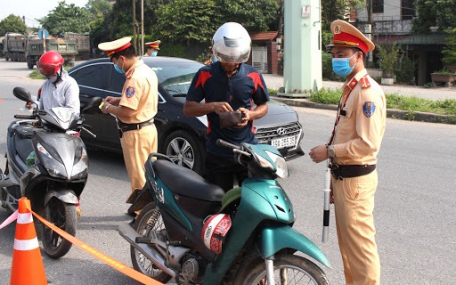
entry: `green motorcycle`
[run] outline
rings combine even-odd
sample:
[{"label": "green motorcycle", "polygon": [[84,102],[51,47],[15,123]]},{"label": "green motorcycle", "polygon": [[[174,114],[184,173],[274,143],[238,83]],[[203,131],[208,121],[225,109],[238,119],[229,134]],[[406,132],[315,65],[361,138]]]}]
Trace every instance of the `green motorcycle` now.
[{"label": "green motorcycle", "polygon": [[326,257],[314,243],[293,228],[295,216],[291,202],[282,187],[275,179],[288,177],[287,164],[278,150],[269,145],[244,143],[238,146],[219,140],[218,144],[232,149],[239,164],[248,168],[250,174],[241,187],[232,189],[226,193],[216,185],[211,184],[191,170],[174,164],[170,159],[161,154],[151,154],[145,165],[147,182],[145,187],[137,196],[130,209],[134,211],[142,208],[133,225],[126,224],[119,226],[119,232],[131,245],[131,258],[135,269],[163,283],[167,282],[173,278],[179,284],[238,284],[242,285],[261,284],[329,284],[327,277],[321,268],[307,257],[309,257],[330,268],[330,264]]}]

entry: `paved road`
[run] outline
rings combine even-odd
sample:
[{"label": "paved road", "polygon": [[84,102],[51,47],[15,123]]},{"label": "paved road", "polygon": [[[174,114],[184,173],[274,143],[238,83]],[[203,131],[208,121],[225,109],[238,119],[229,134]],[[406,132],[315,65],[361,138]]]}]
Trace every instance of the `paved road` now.
[{"label": "paved road", "polygon": [[[382,267],[382,284],[454,284],[456,257],[456,198],[454,192],[456,185],[453,166],[456,152],[456,126],[452,125],[422,123],[387,119],[387,129],[380,154],[379,171],[380,182],[376,198],[375,220]],[[124,213],[127,208],[124,201],[129,192],[129,182],[121,156],[100,152],[89,152],[90,161],[89,180],[82,196],[83,215],[78,227],[77,237],[94,247],[131,267],[128,244],[120,238],[116,230],[118,225],[130,220]],[[305,234],[319,246],[332,263],[333,269],[324,269],[332,283],[336,285],[343,284],[342,266],[336,241],[333,211],[331,215],[330,238],[327,244],[321,243],[323,164],[314,164],[305,156],[289,162],[291,178],[279,181],[289,194],[297,215],[296,228]],[[137,283],[91,257],[77,248],[72,248],[66,256],[59,260],[53,260],[43,255],[47,277],[54,285],[67,284],[107,285],[115,284],[132,285]],[[22,86],[36,91],[41,82],[29,80],[24,76],[28,71],[17,64],[0,62],[0,110],[0,167],[4,167],[5,139],[6,129],[12,117],[24,105],[11,95],[13,86]],[[302,144],[306,153],[312,147],[327,140],[334,121],[334,111],[296,108],[305,132],[305,138]],[[1,285],[7,283],[10,278],[12,247],[14,236],[14,224],[0,231],[0,281]],[[6,212],[0,208],[0,222],[7,218]]]}]

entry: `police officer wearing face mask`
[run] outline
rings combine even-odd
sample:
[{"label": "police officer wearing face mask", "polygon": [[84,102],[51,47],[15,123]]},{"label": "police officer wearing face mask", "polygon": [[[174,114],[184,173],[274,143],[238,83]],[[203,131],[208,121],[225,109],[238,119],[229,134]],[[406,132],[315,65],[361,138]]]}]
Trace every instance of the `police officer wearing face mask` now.
[{"label": "police officer wearing face mask", "polygon": [[142,56],[157,56],[158,54],[159,49],[160,51],[159,45],[161,42],[160,40],[156,40],[156,41],[145,43],[146,49],[146,53]]},{"label": "police officer wearing face mask", "polygon": [[151,69],[141,60],[136,55],[134,47],[130,43],[132,37],[126,37],[114,41],[99,44],[98,48],[106,52],[114,66],[117,72],[125,75],[126,79],[122,92],[121,97],[107,97],[102,107],[102,112],[106,114],[110,113],[117,117],[119,130],[121,135],[121,143],[124,159],[129,177],[131,182],[132,193],[137,189],[142,189],[145,183],[144,165],[150,153],[157,152],[158,139],[157,132],[154,122],[154,116],[156,115],[158,106],[158,81],[155,72]]},{"label": "police officer wearing face mask", "polygon": [[346,21],[336,20],[331,23],[331,30],[334,36],[330,46],[333,57],[333,71],[338,75],[346,78],[332,135],[328,143],[313,148],[309,153],[312,160],[316,163],[329,159],[332,176],[331,183],[331,199],[335,206],[336,225],[340,250],[344,266],[346,284],[380,284],[380,262],[375,237],[376,232],[373,218],[374,198],[377,187],[378,179],[376,168],[377,157],[385,130],[386,112],[386,99],[380,86],[368,74],[364,65],[364,61],[366,54],[375,48],[374,44],[357,29]]}]

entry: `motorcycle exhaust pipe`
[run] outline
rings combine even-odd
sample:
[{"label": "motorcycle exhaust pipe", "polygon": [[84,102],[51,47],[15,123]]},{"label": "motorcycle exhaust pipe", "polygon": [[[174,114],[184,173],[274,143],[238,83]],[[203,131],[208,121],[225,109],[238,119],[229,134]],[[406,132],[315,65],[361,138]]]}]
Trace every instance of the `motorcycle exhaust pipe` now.
[{"label": "motorcycle exhaust pipe", "polygon": [[136,238],[142,236],[138,233],[128,224],[122,224],[118,227],[118,231],[121,236],[137,250],[139,251],[147,258],[156,266],[164,272],[169,275],[175,278],[177,274],[176,272],[165,265],[165,260],[161,254],[156,250],[142,243],[139,244],[135,242]]}]

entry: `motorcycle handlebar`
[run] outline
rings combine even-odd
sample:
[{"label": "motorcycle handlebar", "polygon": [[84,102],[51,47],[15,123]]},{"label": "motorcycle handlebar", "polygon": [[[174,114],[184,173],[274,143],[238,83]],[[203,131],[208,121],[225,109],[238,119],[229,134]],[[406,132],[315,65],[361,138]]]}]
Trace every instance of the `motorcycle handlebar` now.
[{"label": "motorcycle handlebar", "polygon": [[231,149],[235,150],[233,149],[241,150],[241,147],[237,145],[235,145],[233,144],[220,139],[219,138],[216,142],[217,145],[223,147]]},{"label": "motorcycle handlebar", "polygon": [[32,115],[14,115],[14,118],[19,119],[35,119],[36,117]]}]

